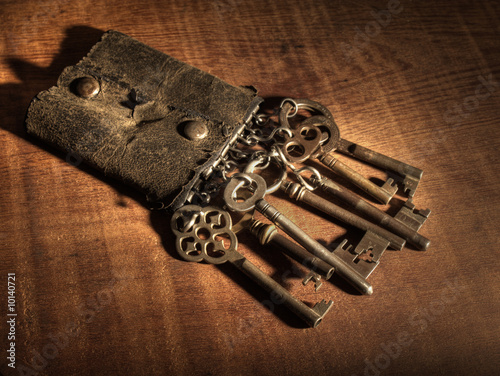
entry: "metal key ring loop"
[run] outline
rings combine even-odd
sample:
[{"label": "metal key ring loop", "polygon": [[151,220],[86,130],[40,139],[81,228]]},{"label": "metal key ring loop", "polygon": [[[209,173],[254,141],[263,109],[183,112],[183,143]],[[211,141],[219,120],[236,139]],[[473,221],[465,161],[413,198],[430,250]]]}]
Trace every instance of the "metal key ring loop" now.
[{"label": "metal key ring loop", "polygon": [[[326,107],[317,102],[307,99],[298,99],[294,101],[297,106],[297,110],[302,109],[312,112],[316,112],[325,117],[326,121],[324,125],[328,131],[330,136],[327,142],[322,145],[322,152],[328,152],[333,151],[336,147],[340,136],[337,124],[335,122],[332,114]],[[291,127],[288,121],[289,113],[292,108],[290,103],[286,102],[281,109],[279,116],[280,127],[287,127],[291,129]],[[309,121],[307,118],[304,123]]]},{"label": "metal key ring loop", "polygon": [[[279,121],[281,125],[286,127],[291,128],[288,122],[288,118],[295,116],[300,109],[304,109],[310,111],[315,111],[326,117],[334,122],[333,116],[329,110],[324,106],[317,102],[307,99],[294,99],[286,98],[282,103],[279,114]],[[289,113],[293,105],[296,111],[291,116]]]},{"label": "metal key ring loop", "polygon": [[293,117],[298,113],[299,107],[295,100],[291,98],[286,98],[284,99],[283,99],[280,105],[280,113],[281,111],[281,110],[285,105],[287,102],[292,105],[295,111],[291,114],[288,114],[289,109],[287,112],[287,117],[291,118],[292,117]]},{"label": "metal key ring loop", "polygon": [[[281,184],[287,177],[286,167],[278,159],[274,158],[270,155],[266,157],[270,160],[265,163],[264,167],[261,167],[260,170],[266,169],[269,165],[270,161],[274,161],[281,169],[281,173],[278,179],[271,185],[267,186],[266,194],[271,194],[275,192],[280,188]],[[257,169],[259,165],[263,163],[262,159],[257,159],[249,162],[245,168],[243,173],[254,173],[255,169]]]},{"label": "metal key ring loop", "polygon": [[[322,176],[316,168],[310,166],[306,166],[296,170],[294,173],[297,178],[302,186],[303,186],[310,191],[314,191],[318,186],[318,185],[319,184],[313,182],[317,181],[320,181],[322,178]],[[309,178],[313,183],[314,185],[309,184],[301,174],[301,173],[305,171],[310,171],[313,175]]]},{"label": "metal key ring loop", "polygon": [[[254,209],[256,202],[263,198],[265,196],[267,188],[265,180],[260,175],[251,173],[238,173],[233,175],[225,189],[223,196],[225,204],[230,210],[238,212],[245,212]],[[238,201],[236,196],[237,190],[244,186],[240,180],[247,181],[248,178],[251,181],[250,186],[255,183],[255,188],[252,192],[252,196],[241,201]]]},{"label": "metal key ring loop", "polygon": [[286,167],[290,168],[290,169],[299,181],[301,185],[305,187],[308,191],[314,191],[317,187],[317,185],[313,185],[309,184],[301,174],[302,172],[307,171],[312,172],[313,176],[318,179],[321,179],[322,177],[318,170],[311,166],[307,166],[297,169],[293,164],[288,161],[280,148],[274,147],[273,150],[276,155],[276,158],[282,161],[286,173]]}]

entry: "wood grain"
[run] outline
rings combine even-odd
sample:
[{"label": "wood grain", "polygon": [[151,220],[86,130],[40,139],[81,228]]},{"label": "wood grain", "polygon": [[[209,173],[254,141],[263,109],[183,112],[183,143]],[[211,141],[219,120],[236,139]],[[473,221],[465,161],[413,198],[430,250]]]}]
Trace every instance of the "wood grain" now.
[{"label": "wood grain", "polygon": [[[96,4],[90,1],[2,1],[0,84],[0,190],[0,258],[1,372],[6,375],[277,375],[332,374],[379,375],[494,375],[500,367],[499,231],[500,67],[499,2],[373,1],[245,1],[241,0],[197,1],[109,1]],[[375,291],[372,297],[360,296],[335,277],[316,293],[311,286],[302,287],[299,278],[287,278],[283,283],[301,299],[311,304],[324,298],[334,300],[334,309],[317,329],[308,329],[284,308],[276,304],[271,312],[261,306],[270,297],[228,264],[219,267],[182,262],[175,254],[168,216],[145,208],[143,196],[84,167],[76,168],[65,161],[67,157],[24,135],[23,116],[33,95],[53,85],[64,67],[76,63],[108,28],[121,31],[157,49],[237,85],[255,85],[263,98],[302,97],[317,100],[331,109],[344,137],[423,169],[425,173],[414,200],[418,208],[430,208],[433,213],[420,232],[433,241],[427,253],[407,248],[401,252],[388,251],[370,279]],[[279,194],[269,200],[315,238],[329,245],[352,231],[316,212],[299,207]],[[246,235],[241,237],[241,251],[280,282],[293,265],[287,258],[262,247]],[[7,367],[7,275],[16,272],[16,370]],[[361,163],[353,165],[368,176],[384,177]]]}]

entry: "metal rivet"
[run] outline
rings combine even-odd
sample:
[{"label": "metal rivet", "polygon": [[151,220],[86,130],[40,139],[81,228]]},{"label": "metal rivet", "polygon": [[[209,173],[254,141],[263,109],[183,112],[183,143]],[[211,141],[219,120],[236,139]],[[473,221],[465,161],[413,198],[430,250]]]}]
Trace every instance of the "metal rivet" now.
[{"label": "metal rivet", "polygon": [[195,141],[200,140],[206,137],[208,133],[208,129],[204,121],[197,120],[185,121],[183,131],[184,135],[190,140]]},{"label": "metal rivet", "polygon": [[91,77],[83,77],[85,78],[80,78],[74,81],[76,94],[81,97],[86,99],[94,97],[100,92],[100,87],[99,82],[95,79]]}]

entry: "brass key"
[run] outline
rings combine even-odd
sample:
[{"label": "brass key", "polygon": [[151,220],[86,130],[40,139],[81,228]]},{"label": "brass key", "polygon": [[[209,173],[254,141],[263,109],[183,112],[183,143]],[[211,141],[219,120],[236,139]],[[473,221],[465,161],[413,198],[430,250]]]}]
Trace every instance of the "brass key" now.
[{"label": "brass key", "polygon": [[372,164],[383,169],[390,170],[400,175],[404,178],[403,183],[405,192],[407,193],[409,197],[413,197],[417,188],[419,182],[423,175],[423,171],[417,168],[379,153],[355,143],[342,139],[341,139],[336,150],[343,154],[348,155]]},{"label": "brass key", "polygon": [[321,287],[321,276],[323,276],[326,281],[330,278],[334,272],[333,266],[307,252],[304,248],[280,234],[279,234],[275,225],[266,224],[258,220],[252,220],[252,221],[249,227],[252,234],[257,237],[257,238],[262,245],[270,244],[276,246],[286,254],[300,263],[310,269],[310,273],[304,278],[303,283],[305,286],[310,280],[314,280],[316,292]]},{"label": "brass key", "polygon": [[405,240],[389,231],[384,229],[333,203],[319,196],[297,183],[293,183],[289,181],[284,181],[281,186],[282,191],[288,194],[292,198],[296,199],[297,201],[306,203],[331,216],[357,228],[367,231],[369,230],[381,237],[388,240],[390,243],[391,248],[401,250],[405,244]]},{"label": "brass key", "polygon": [[315,327],[319,325],[323,318],[330,309],[333,303],[323,300],[311,308],[297,299],[278,283],[252,263],[236,250],[238,245],[237,238],[232,229],[232,221],[228,212],[215,207],[202,207],[195,205],[186,205],[176,211],[171,220],[171,227],[176,237],[176,250],[184,260],[198,262],[203,261],[214,264],[220,264],[228,262],[235,266],[267,291],[276,295],[280,301],[310,326]]},{"label": "brass key", "polygon": [[[248,211],[254,208],[279,227],[308,251],[334,267],[336,273],[347,281],[361,293],[369,295],[373,294],[373,287],[363,277],[354,270],[344,261],[335,255],[311,237],[266,201],[264,198],[267,188],[265,180],[259,175],[251,173],[239,173],[234,175],[226,187],[224,193],[224,201],[228,208],[234,211]],[[253,193],[251,197],[243,201],[238,201],[236,197],[241,197],[236,193],[242,187],[246,188]]]},{"label": "brass key", "polygon": [[365,215],[377,223],[402,237],[420,250],[426,250],[430,244],[430,240],[421,235],[416,231],[390,215],[372,205],[347,189],[327,178],[323,177],[315,181],[321,189],[339,198],[353,207],[357,211]]},{"label": "brass key", "polygon": [[[392,198],[397,191],[397,186],[394,185],[394,180],[390,178],[386,181],[382,187],[375,184],[336,158],[332,152],[337,149],[338,145],[341,140],[339,130],[330,111],[319,103],[306,99],[293,100],[297,109],[304,109],[321,113],[322,115],[312,116],[301,123],[301,127],[306,126],[315,126],[326,131],[328,138],[315,154],[311,152],[311,157],[316,158],[326,166],[339,175],[345,178],[382,203],[387,204]],[[280,112],[279,117],[281,125],[290,128],[288,120],[290,112],[294,106],[290,101],[286,101],[283,105]],[[305,146],[300,145],[300,138],[297,138],[297,147],[305,150]]]}]

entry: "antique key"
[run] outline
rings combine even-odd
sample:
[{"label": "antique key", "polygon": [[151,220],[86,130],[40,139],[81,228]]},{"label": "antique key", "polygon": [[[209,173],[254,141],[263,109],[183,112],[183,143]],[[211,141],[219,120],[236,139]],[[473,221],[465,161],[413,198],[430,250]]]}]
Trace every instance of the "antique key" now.
[{"label": "antique key", "polygon": [[322,286],[321,277],[327,280],[334,274],[334,268],[330,265],[308,252],[302,247],[279,233],[275,225],[266,224],[254,218],[254,209],[249,212],[245,212],[243,216],[233,225],[232,229],[237,234],[246,228],[250,233],[256,237],[261,245],[267,245],[275,247],[310,270],[302,282],[304,286],[313,279],[315,287],[316,292]]},{"label": "antique key", "polygon": [[343,154],[348,155],[372,164],[380,168],[392,171],[404,177],[403,182],[404,190],[410,198],[414,196],[416,190],[419,182],[423,175],[423,171],[417,168],[379,153],[357,144],[344,139],[341,139],[338,144],[337,151]]},{"label": "antique key", "polygon": [[310,326],[315,327],[319,325],[326,314],[332,306],[333,301],[327,303],[324,299],[311,308],[293,296],[284,288],[247,259],[237,251],[238,240],[232,229],[232,221],[229,213],[216,207],[203,207],[195,205],[185,205],[175,212],[171,220],[171,227],[176,237],[176,250],[184,260],[198,262],[203,261],[214,264],[220,264],[228,262],[235,266],[267,291],[277,295],[277,300],[280,301]]},{"label": "antique key", "polygon": [[304,287],[309,281],[314,280],[315,289],[317,291],[322,286],[321,278],[328,280],[334,272],[334,268],[322,260],[314,256],[308,252],[301,246],[278,233],[276,225],[266,224],[254,218],[255,209],[245,213],[237,222],[233,224],[232,228],[235,234],[245,229],[249,230],[250,233],[256,237],[261,245],[268,245],[277,247],[278,249],[310,270],[308,274],[302,281]]},{"label": "antique key", "polygon": [[[318,181],[331,181],[322,177],[316,169],[310,167],[306,167],[299,169],[295,168],[292,164],[287,161],[282,150],[278,148],[273,148],[276,153],[276,158],[282,162],[284,168],[289,167],[294,173],[301,184],[291,182],[286,180],[286,173],[281,180],[280,189],[289,195],[289,197],[308,204],[341,221],[365,231],[369,231],[383,238],[389,240],[389,245],[394,249],[401,250],[405,244],[405,239],[372,223],[345,209],[311,192],[319,185]],[[384,213],[384,219],[389,218],[408,231],[404,234],[411,234],[418,238],[418,234],[393,218]],[[311,185],[299,174],[305,170],[313,172],[312,179],[315,185]],[[345,194],[342,198],[347,199],[353,199],[350,195]],[[366,211],[370,211],[362,206]],[[340,192],[344,193],[345,189]],[[355,198],[357,196],[352,193]]]},{"label": "antique key", "polygon": [[[259,175],[251,173],[236,173],[230,180],[224,191],[224,201],[227,207],[231,210],[239,212],[243,212],[251,210],[254,208],[262,214],[285,232],[302,246],[309,252],[331,265],[335,268],[335,272],[345,279],[359,291],[364,294],[370,295],[374,292],[372,286],[360,275],[341,259],[330,252],[323,246],[312,238],[275,208],[267,202],[264,198],[267,188],[265,180]],[[252,193],[251,197],[243,201],[237,200],[237,190],[243,187],[247,188]]]},{"label": "antique key", "polygon": [[[316,153],[310,153],[311,156],[318,159],[322,163],[336,173],[345,178],[382,203],[387,204],[392,198],[397,191],[397,186],[394,185],[394,180],[389,178],[381,188],[343,163],[333,156],[332,152],[337,148],[340,141],[340,134],[337,126],[330,112],[327,108],[316,102],[304,99],[299,100],[289,100],[284,102],[279,115],[280,123],[285,126],[290,127],[288,120],[290,116],[290,112],[295,105],[295,113],[300,109],[319,112],[321,115],[312,116],[304,121],[303,124],[312,125],[326,128],[328,135],[327,141],[318,149]],[[295,142],[300,145],[301,137]],[[283,151],[285,154],[286,148]]]},{"label": "antique key", "polygon": [[[409,241],[419,249],[427,249],[431,242],[419,234],[397,218],[394,218],[366,202],[350,191],[329,179],[322,177],[315,182],[315,186],[319,185],[324,190],[338,197],[380,224]],[[345,140],[340,140],[338,129],[331,119],[321,115],[315,115],[302,122],[298,128],[292,131],[294,136],[285,142],[281,149],[283,158],[291,162],[302,162],[309,156],[317,156],[314,146],[319,148],[320,143],[316,134],[308,140],[304,136],[305,131],[311,133],[310,129],[317,123],[318,127],[317,134],[321,126],[326,126],[329,136],[327,150],[339,144],[346,144]],[[391,247],[401,249],[404,244],[399,241],[400,239],[388,232],[377,227],[349,212],[297,186],[290,183],[280,187],[293,198],[307,203],[340,220],[365,230],[371,228],[373,232],[391,240]],[[403,163],[377,153],[373,159],[380,160],[406,170],[417,173],[419,170]],[[289,150],[290,146],[296,147],[304,153],[298,157],[292,157]],[[327,109],[313,102],[308,109],[313,109],[312,105],[316,105],[316,110],[329,114]],[[367,157],[371,151],[365,148],[361,149],[357,144],[357,149],[362,151],[361,155]],[[300,107],[297,103],[296,111]],[[284,104],[291,105],[288,101]],[[281,119],[286,122],[286,118]]]},{"label": "antique key", "polygon": [[365,231],[369,230],[378,235],[388,240],[392,249],[401,250],[405,244],[405,240],[398,236],[362,218],[319,196],[297,183],[293,183],[289,181],[284,181],[281,186],[281,189],[291,197],[297,200],[297,201],[306,203],[322,211],[327,214],[344,222]]},{"label": "antique key", "polygon": [[[357,211],[365,215],[375,221],[375,222],[397,234],[421,250],[426,250],[430,244],[430,240],[417,233],[418,228],[414,229],[409,226],[372,205],[344,187],[325,177],[318,179],[313,175],[312,178],[324,191],[328,192],[344,201],[354,208]],[[298,193],[294,195],[298,197]]]},{"label": "antique key", "polygon": [[[235,226],[235,233],[244,228],[248,228],[253,235],[257,238],[262,245],[271,244],[277,246],[280,250],[306,267],[310,269],[310,273],[304,278],[303,283],[305,286],[310,280],[314,280],[316,291],[321,287],[321,276],[328,280],[334,272],[334,268],[327,263],[311,254],[301,246],[278,233],[277,229],[275,225],[267,225],[253,218],[254,208],[247,212]],[[266,194],[274,193],[279,189],[281,184],[287,178],[286,167],[279,162],[279,159],[271,158],[271,154],[265,156],[263,155],[248,162],[243,171],[246,173],[252,173],[257,169],[266,169],[271,161],[278,162],[278,166],[281,167],[281,172],[275,182],[268,186],[266,185]],[[253,193],[249,191],[243,191],[247,194],[236,196],[236,199],[248,199]]]},{"label": "antique key", "polygon": [[253,219],[249,226],[250,232],[257,237],[257,238],[262,245],[270,244],[278,247],[286,254],[300,263],[310,269],[310,273],[304,278],[303,283],[305,286],[310,280],[314,280],[316,292],[321,287],[321,276],[323,276],[326,281],[334,274],[334,268],[324,261],[312,255],[299,245],[280,234],[279,234],[275,225],[266,224],[258,220]]}]

